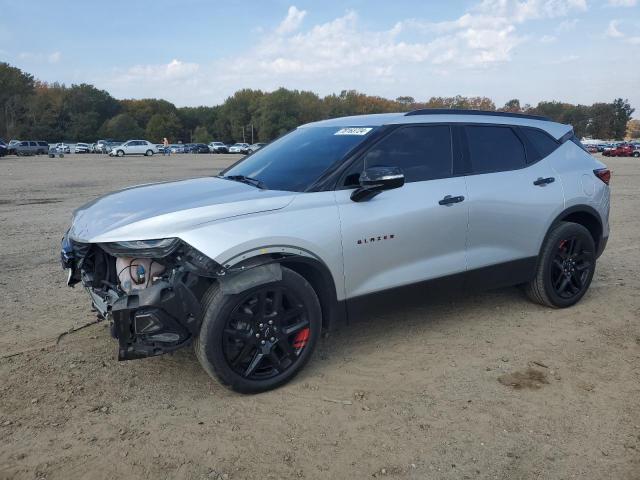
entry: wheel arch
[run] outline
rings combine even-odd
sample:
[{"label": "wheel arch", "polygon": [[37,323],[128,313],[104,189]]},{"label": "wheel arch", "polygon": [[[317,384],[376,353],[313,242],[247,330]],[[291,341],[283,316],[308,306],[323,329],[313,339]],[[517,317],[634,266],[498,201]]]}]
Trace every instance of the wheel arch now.
[{"label": "wheel arch", "polygon": [[[259,266],[277,263],[294,271],[305,278],[310,284],[318,296],[322,311],[322,325],[324,329],[329,329],[338,321],[346,317],[346,309],[344,303],[337,300],[337,288],[330,269],[322,260],[309,252],[298,249],[286,249],[278,247],[268,249],[285,251],[281,253],[261,253],[257,255],[243,254],[243,259],[237,262],[229,261],[224,263],[224,268],[230,271],[238,271],[247,270]],[[255,251],[265,252],[264,247]]]},{"label": "wheel arch", "polygon": [[604,248],[603,229],[603,224],[600,214],[593,207],[586,205],[575,205],[564,210],[555,218],[548,229],[540,249],[542,249],[552,229],[561,222],[570,222],[579,224],[585,227],[590,233],[594,241],[596,248],[596,254],[598,257]]}]

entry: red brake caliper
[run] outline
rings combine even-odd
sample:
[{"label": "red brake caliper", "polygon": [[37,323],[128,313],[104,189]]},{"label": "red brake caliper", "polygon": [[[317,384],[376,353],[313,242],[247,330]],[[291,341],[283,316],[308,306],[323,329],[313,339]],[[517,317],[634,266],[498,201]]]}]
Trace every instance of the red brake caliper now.
[{"label": "red brake caliper", "polygon": [[296,335],[293,342],[293,347],[298,351],[302,349],[307,343],[309,338],[310,330],[309,328],[304,328],[296,334]]}]

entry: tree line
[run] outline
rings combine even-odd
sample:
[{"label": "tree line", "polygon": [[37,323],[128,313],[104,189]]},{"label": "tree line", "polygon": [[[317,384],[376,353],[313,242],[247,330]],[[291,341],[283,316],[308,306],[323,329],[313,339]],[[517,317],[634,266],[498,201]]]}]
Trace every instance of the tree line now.
[{"label": "tree line", "polygon": [[165,136],[172,142],[246,141],[267,142],[305,123],[323,119],[351,115],[408,111],[424,108],[440,108],[477,109],[542,115],[562,123],[572,124],[578,137],[588,136],[605,139],[623,139],[628,127],[635,131],[631,116],[634,111],[626,100],[619,98],[610,103],[596,103],[592,105],[576,105],[555,101],[544,101],[532,106],[513,99],[500,108],[488,97],[432,97],[424,103],[406,95],[392,100],[348,90],[322,97],[312,92],[281,88],[272,92],[249,89],[240,90],[217,106],[179,107],[163,99],[115,99],[107,92],[88,84],[70,85],[38,81],[30,74],[6,63],[0,63],[0,138],[19,138],[52,141],[92,142],[100,138],[112,138],[122,140],[141,137],[157,143]]}]

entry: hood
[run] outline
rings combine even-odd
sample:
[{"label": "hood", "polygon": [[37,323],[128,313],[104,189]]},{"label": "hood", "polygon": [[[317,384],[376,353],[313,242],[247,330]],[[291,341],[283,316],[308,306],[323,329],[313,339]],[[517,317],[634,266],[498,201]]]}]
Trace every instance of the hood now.
[{"label": "hood", "polygon": [[179,236],[180,232],[198,225],[235,216],[280,209],[289,204],[296,194],[291,192],[261,190],[250,185],[214,177],[207,177],[173,182],[169,182],[136,186],[100,197],[77,209],[74,214],[69,234],[72,239],[81,242],[93,243],[153,239]]}]

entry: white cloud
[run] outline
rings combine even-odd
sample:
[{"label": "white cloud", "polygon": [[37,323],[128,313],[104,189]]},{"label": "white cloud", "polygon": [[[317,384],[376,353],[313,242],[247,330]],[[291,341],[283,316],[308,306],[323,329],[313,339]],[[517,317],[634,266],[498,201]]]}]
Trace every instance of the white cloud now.
[{"label": "white cloud", "polygon": [[573,31],[576,27],[580,20],[576,19],[572,19],[570,20],[565,20],[560,22],[555,29],[556,33],[564,33]]},{"label": "white cloud", "polygon": [[48,54],[46,53],[22,52],[18,53],[17,58],[24,61],[36,62],[40,63],[47,62],[52,64],[56,64],[61,60],[62,56],[61,52],[55,51]]},{"label": "white cloud", "polygon": [[608,25],[606,32],[606,36],[613,38],[620,38],[624,36],[624,34],[620,31],[618,27],[620,22],[617,20],[611,20]]},{"label": "white cloud", "polygon": [[153,65],[136,65],[131,67],[121,74],[122,80],[181,80],[192,76],[199,71],[200,66],[195,63],[188,63],[175,59],[167,64]]},{"label": "white cloud", "polygon": [[545,35],[540,38],[540,42],[543,43],[547,44],[556,42],[557,41],[557,37],[552,35]]},{"label": "white cloud", "polygon": [[54,64],[59,62],[61,58],[61,53],[62,52],[56,51],[47,56],[47,58],[48,62]]},{"label": "white cloud", "polygon": [[633,7],[637,5],[638,1],[636,0],[608,0],[607,5],[613,7]]},{"label": "white cloud", "polygon": [[281,35],[290,33],[298,29],[307,13],[306,11],[297,9],[297,6],[290,6],[288,10],[287,16],[280,24],[276,30]]}]

